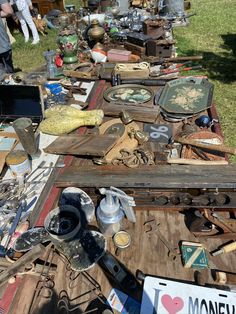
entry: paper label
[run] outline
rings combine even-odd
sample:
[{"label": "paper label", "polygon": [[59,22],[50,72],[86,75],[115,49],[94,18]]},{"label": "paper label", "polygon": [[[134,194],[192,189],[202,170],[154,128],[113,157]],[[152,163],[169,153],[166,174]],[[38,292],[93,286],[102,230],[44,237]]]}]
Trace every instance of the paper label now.
[{"label": "paper label", "polygon": [[30,173],[31,169],[29,160],[27,158],[25,161],[17,165],[9,165],[9,166],[11,170],[13,175],[16,176],[23,175],[27,173]]}]

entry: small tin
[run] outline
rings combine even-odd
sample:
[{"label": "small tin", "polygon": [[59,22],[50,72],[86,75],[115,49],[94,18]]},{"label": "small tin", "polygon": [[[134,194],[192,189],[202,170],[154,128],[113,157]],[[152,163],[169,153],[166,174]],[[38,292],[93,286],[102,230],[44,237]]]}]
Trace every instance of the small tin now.
[{"label": "small tin", "polygon": [[17,150],[9,153],[6,157],[6,162],[9,167],[11,171],[13,176],[17,177],[19,176],[23,176],[29,174],[31,171],[30,161],[29,161],[27,153],[25,151]]},{"label": "small tin", "polygon": [[131,243],[131,237],[129,233],[125,231],[118,231],[113,237],[113,241],[116,247],[115,254],[117,256],[119,256],[121,250],[122,250],[129,247]]},{"label": "small tin", "polygon": [[123,249],[128,247],[129,245],[130,247],[131,242],[131,238],[128,232],[124,231],[120,231],[116,233],[113,237],[114,244],[119,248]]}]

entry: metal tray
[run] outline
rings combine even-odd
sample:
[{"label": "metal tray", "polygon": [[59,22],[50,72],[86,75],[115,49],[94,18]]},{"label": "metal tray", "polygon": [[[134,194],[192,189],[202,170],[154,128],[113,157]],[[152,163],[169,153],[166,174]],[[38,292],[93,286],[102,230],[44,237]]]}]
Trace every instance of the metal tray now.
[{"label": "metal tray", "polygon": [[202,78],[190,77],[182,78],[171,81],[166,84],[160,97],[158,103],[164,111],[175,114],[195,114],[205,110],[210,107],[212,103],[213,89],[213,84],[206,79]]},{"label": "metal tray", "polygon": [[128,104],[140,104],[145,103],[149,101],[153,98],[153,91],[145,86],[133,84],[123,84],[121,85],[115,86],[107,89],[104,93],[104,99],[109,102],[114,102]]}]

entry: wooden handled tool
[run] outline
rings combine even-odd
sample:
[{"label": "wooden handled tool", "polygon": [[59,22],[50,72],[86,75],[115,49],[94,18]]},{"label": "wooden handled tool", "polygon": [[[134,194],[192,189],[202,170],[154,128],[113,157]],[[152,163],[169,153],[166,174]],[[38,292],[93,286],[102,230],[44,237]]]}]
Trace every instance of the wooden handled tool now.
[{"label": "wooden handled tool", "polygon": [[234,273],[225,272],[217,270],[215,270],[214,273],[214,280],[219,283],[222,284],[236,284],[236,274]]},{"label": "wooden handled tool", "polygon": [[212,253],[213,256],[215,256],[226,253],[230,252],[234,250],[236,250],[236,241],[234,242],[233,242],[224,246],[220,249]]},{"label": "wooden handled tool", "polygon": [[206,143],[205,144],[204,140],[197,140],[187,139],[182,137],[178,137],[178,136],[173,139],[177,142],[186,145],[191,145],[197,147],[204,148],[210,150],[214,150],[220,152],[227,153],[231,154],[236,155],[236,148],[227,147],[227,146],[221,144],[219,145],[212,144]]},{"label": "wooden handled tool", "polygon": [[198,61],[203,59],[203,56],[201,55],[197,56],[181,56],[173,58],[165,58],[165,61],[171,62],[172,60],[172,62],[181,61]]},{"label": "wooden handled tool", "polygon": [[19,270],[22,269],[23,266],[34,261],[42,255],[45,251],[46,250],[44,246],[40,244],[34,246],[30,251],[26,253],[20,258],[15,262],[12,264],[5,270],[0,274],[0,286],[3,284],[12,277],[16,275]]},{"label": "wooden handled tool", "polygon": [[161,79],[126,79],[121,81],[121,84],[139,84],[147,86],[165,86],[165,85],[168,81],[169,80]]},{"label": "wooden handled tool", "polygon": [[215,161],[209,160],[210,161],[206,160],[189,159],[183,158],[168,158],[167,162],[170,164],[180,164],[197,165],[228,165],[228,161],[226,160],[213,160]]}]

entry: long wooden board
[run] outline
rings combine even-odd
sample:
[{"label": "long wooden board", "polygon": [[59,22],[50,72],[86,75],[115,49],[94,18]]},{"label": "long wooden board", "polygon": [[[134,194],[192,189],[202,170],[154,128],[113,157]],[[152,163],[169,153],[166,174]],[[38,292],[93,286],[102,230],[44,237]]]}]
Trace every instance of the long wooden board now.
[{"label": "long wooden board", "polygon": [[43,150],[47,153],[68,155],[82,155],[99,156],[103,156],[116,144],[118,137],[109,135],[99,135],[87,134],[81,135],[78,134],[74,135],[60,136],[52,143]]},{"label": "long wooden board", "polygon": [[214,166],[172,165],[161,165],[157,166],[148,166],[131,169],[126,167],[108,166],[94,166],[79,168],[81,167],[68,167],[61,176],[56,179],[56,185],[59,187],[73,186],[86,187],[108,187],[112,185],[116,187],[149,188],[165,188],[169,189],[174,188],[227,188],[232,189],[236,188],[236,165]]},{"label": "long wooden board", "polygon": [[107,103],[102,106],[103,111],[106,116],[119,117],[122,111],[126,111],[133,119],[137,121],[144,122],[154,123],[157,119],[160,113],[159,107],[157,106],[150,107],[138,106],[137,104],[137,107],[124,104],[117,104]]}]

